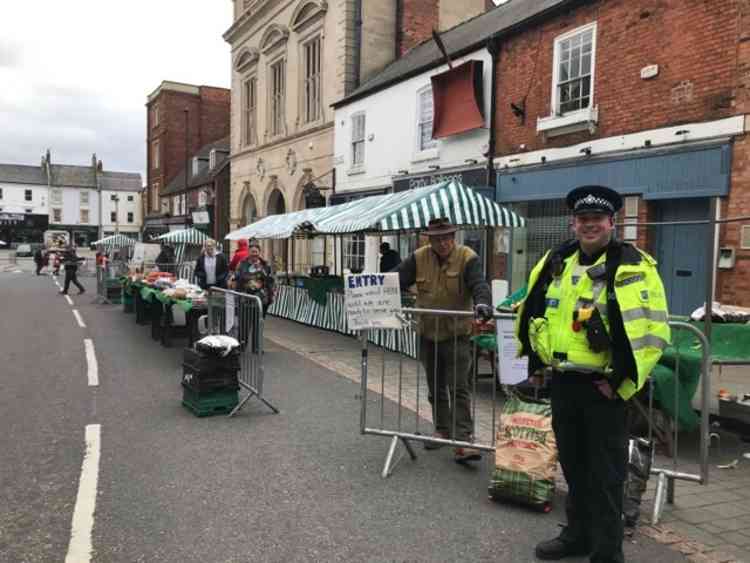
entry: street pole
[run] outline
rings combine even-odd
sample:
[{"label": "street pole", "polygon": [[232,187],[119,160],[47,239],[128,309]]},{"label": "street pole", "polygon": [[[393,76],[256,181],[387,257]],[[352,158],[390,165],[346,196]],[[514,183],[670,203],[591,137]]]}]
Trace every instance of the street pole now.
[{"label": "street pole", "polygon": [[119,234],[119,195],[115,195],[116,216],[115,221],[115,234]]}]

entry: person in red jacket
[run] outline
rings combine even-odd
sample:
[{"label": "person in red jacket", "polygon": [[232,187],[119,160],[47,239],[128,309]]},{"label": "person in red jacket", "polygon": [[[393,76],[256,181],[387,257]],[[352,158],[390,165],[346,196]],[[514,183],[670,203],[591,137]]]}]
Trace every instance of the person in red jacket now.
[{"label": "person in red jacket", "polygon": [[239,240],[237,249],[234,254],[231,260],[229,267],[230,271],[234,272],[241,262],[248,257],[248,240]]}]

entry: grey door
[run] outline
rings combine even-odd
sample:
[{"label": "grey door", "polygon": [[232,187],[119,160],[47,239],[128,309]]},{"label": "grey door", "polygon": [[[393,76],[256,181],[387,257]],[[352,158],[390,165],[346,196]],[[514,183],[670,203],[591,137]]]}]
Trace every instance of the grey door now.
[{"label": "grey door", "polygon": [[[705,303],[706,287],[706,241],[711,231],[707,225],[667,226],[663,225],[656,228],[656,258],[659,263],[659,270],[664,283],[670,314],[687,315]],[[708,218],[709,202],[703,197],[693,199],[665,200],[657,202],[656,215],[657,221],[672,221],[703,220]]]}]

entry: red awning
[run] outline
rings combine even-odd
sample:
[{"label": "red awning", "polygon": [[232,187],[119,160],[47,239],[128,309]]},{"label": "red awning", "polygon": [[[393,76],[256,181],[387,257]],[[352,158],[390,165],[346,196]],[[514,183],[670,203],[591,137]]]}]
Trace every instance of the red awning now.
[{"label": "red awning", "polygon": [[483,62],[479,60],[471,60],[442,73],[431,77],[434,106],[433,138],[443,138],[467,131],[484,127],[485,123],[483,111],[484,104],[483,89]]}]

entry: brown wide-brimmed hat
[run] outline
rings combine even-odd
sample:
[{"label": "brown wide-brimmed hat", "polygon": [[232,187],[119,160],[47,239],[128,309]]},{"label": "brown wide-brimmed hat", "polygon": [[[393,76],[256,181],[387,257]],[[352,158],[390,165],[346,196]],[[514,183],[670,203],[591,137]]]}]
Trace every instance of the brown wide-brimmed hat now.
[{"label": "brown wide-brimmed hat", "polygon": [[449,219],[443,217],[430,220],[427,228],[423,234],[429,237],[434,236],[438,236],[455,233],[457,231],[457,227],[450,222]]}]

